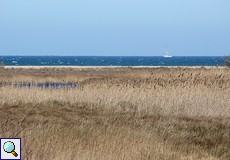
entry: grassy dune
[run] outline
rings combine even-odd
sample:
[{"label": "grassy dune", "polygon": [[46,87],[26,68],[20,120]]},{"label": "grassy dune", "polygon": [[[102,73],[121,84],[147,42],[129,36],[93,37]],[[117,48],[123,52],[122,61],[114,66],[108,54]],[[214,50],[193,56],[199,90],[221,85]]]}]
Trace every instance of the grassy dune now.
[{"label": "grassy dune", "polygon": [[201,68],[197,69],[181,68],[129,68],[125,68],[87,69],[68,68],[18,69],[0,69],[0,83],[10,83],[31,82],[35,83],[48,82],[62,82],[81,83],[77,88],[69,89],[52,89],[0,87],[0,112],[1,119],[0,137],[22,137],[22,159],[171,159],[230,159],[230,70],[226,68]]}]

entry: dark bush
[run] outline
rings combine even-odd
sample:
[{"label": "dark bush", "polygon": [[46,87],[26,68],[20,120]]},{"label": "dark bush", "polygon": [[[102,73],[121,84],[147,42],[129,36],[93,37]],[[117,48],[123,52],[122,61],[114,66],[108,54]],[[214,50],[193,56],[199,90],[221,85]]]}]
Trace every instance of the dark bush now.
[{"label": "dark bush", "polygon": [[230,67],[230,53],[228,56],[224,56],[226,57],[222,59],[223,61],[223,65],[229,67]]}]

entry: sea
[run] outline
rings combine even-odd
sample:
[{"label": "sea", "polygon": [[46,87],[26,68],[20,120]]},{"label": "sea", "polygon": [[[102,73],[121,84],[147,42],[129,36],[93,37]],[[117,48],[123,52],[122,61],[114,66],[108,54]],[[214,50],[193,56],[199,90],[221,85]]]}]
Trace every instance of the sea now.
[{"label": "sea", "polygon": [[219,66],[223,65],[223,56],[175,56],[171,57],[155,56],[0,56],[0,63],[6,66]]}]

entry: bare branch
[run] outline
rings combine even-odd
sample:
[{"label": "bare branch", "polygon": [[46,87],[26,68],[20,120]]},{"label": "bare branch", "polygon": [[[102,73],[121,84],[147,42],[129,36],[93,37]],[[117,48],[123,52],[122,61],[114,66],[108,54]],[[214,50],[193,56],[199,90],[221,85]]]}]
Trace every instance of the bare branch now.
[{"label": "bare branch", "polygon": [[23,127],[23,129],[19,130],[19,126],[20,128],[23,121],[24,122],[31,114],[31,113],[33,110],[38,104],[37,104],[33,106],[31,110],[27,113],[25,115],[18,124],[16,129],[12,135],[9,137],[13,138],[20,134],[23,130],[25,130],[26,127]]}]

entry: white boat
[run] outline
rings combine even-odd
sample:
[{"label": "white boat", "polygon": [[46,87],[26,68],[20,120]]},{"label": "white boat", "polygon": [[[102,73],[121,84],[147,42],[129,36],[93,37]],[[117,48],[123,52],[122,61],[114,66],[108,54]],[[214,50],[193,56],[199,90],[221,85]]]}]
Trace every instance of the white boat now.
[{"label": "white boat", "polygon": [[167,46],[166,48],[163,56],[166,57],[171,57],[173,56],[169,55],[169,53],[167,49]]}]

